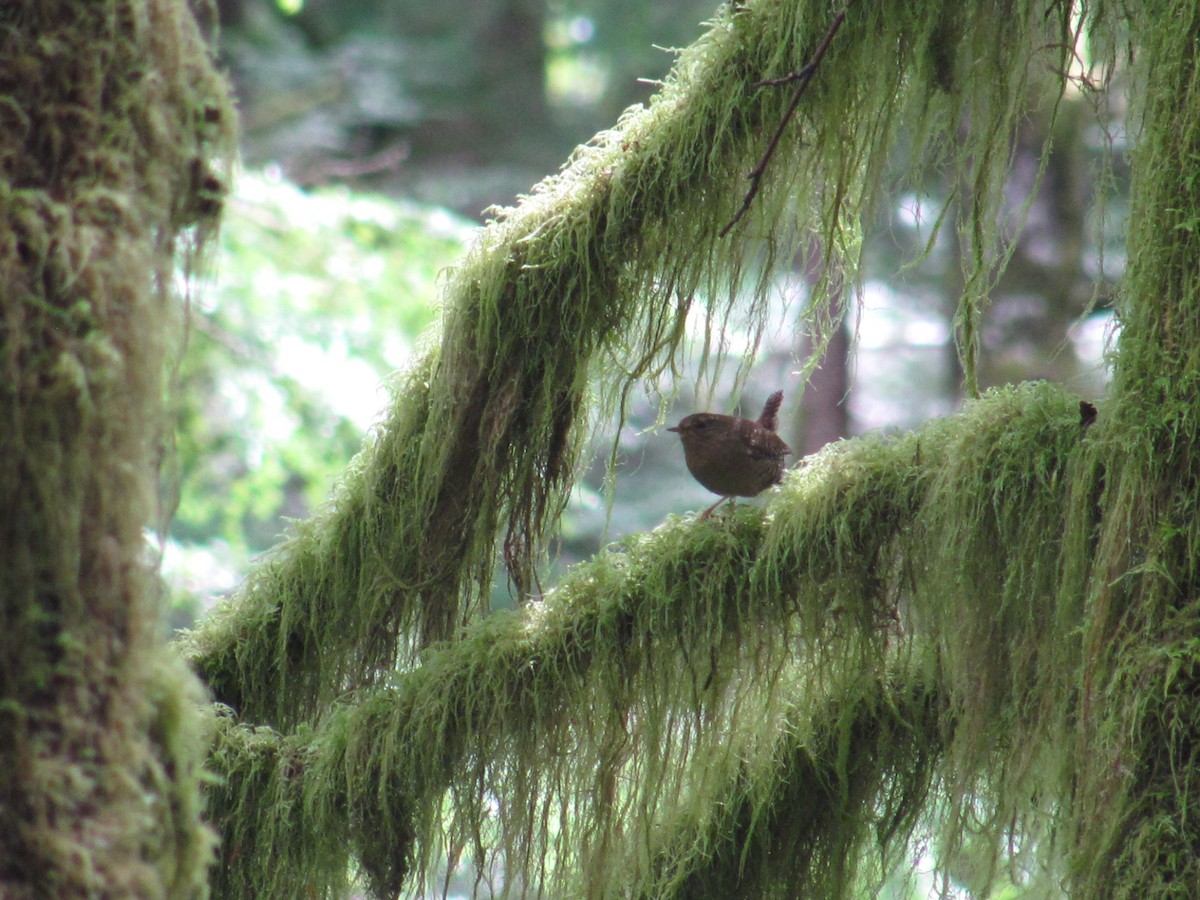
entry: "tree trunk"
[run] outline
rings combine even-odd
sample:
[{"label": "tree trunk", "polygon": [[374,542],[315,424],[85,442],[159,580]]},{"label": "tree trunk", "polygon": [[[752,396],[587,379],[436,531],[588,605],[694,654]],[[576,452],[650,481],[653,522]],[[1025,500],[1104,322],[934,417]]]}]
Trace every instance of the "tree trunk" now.
[{"label": "tree trunk", "polygon": [[206,162],[213,152],[229,153],[232,122],[224,90],[186,6],[173,0],[114,0],[90,3],[28,0],[7,5],[0,45],[0,415],[0,897],[190,897],[203,893],[213,837],[200,821],[199,785],[206,726],[197,710],[204,694],[176,656],[164,646],[148,530],[165,519],[157,497],[158,463],[165,447],[163,410],[165,351],[178,312],[173,254],[181,228],[210,224],[219,208],[220,181]]}]

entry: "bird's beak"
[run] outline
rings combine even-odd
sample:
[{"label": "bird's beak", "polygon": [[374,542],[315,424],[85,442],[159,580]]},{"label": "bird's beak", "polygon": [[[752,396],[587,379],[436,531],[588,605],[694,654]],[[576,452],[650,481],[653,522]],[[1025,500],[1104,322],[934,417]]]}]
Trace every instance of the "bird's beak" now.
[{"label": "bird's beak", "polygon": [[665,430],[672,432],[679,433],[681,429],[677,426],[671,426],[673,427],[669,427]]}]

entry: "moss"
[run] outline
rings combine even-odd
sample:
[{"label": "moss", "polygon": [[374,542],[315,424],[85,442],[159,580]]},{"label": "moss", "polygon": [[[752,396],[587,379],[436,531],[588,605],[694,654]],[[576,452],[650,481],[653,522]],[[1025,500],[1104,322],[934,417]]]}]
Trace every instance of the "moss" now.
[{"label": "moss", "polygon": [[200,820],[199,775],[207,731],[198,682],[159,643],[157,594],[145,534],[166,516],[157,494],[158,465],[164,451],[167,348],[177,338],[179,271],[191,276],[215,224],[233,142],[233,111],[191,12],[168,0],[116,0],[90,3],[32,0],[6,4],[0,18],[0,508],[0,812],[0,894],[7,896],[196,896],[204,894],[214,835]]},{"label": "moss", "polygon": [[[577,567],[543,601],[481,621],[456,641],[427,651],[419,668],[347,699],[306,743],[304,786],[277,798],[242,773],[260,771],[257,752],[240,744],[254,729],[234,727],[219,758],[226,780],[216,803],[232,823],[260,822],[276,805],[287,823],[269,829],[297,847],[345,833],[345,817],[366,823],[341,852],[385,867],[378,882],[394,886],[407,869],[419,886],[442,855],[466,848],[520,876],[508,890],[542,888],[556,895],[696,896],[697,885],[760,883],[769,894],[798,879],[832,895],[859,882],[853,855],[872,845],[893,862],[917,824],[950,836],[965,825],[950,812],[937,819],[920,802],[934,792],[951,812],[969,797],[988,798],[996,817],[973,828],[1006,828],[1014,811],[996,784],[973,777],[1009,767],[1012,797],[1040,782],[1029,772],[1027,734],[1044,745],[1055,712],[1045,701],[1063,686],[1007,652],[1064,640],[1029,608],[1054,610],[1055,589],[1036,593],[1060,562],[1071,467],[1087,446],[1076,401],[1049,384],[994,392],[951,419],[904,438],[851,441],[830,447],[789,478],[765,513],[747,507],[720,521],[672,520]],[[939,568],[928,561],[930,539],[946,540],[951,521],[1001,547],[996,594],[981,591],[984,603],[1024,602],[981,632],[965,614],[975,595],[979,549]],[[266,857],[240,854],[236,868],[247,880],[263,869]],[[332,867],[319,883],[337,884],[350,859],[319,853]],[[799,853],[781,870],[776,852],[785,845]],[[285,883],[257,881],[255,890],[287,891]],[[908,635],[899,642],[892,616],[897,609]]]},{"label": "moss", "polygon": [[[348,687],[371,683],[485,609],[498,542],[518,594],[536,593],[534,573],[567,495],[594,409],[620,410],[631,387],[672,370],[692,307],[703,306],[705,352],[714,366],[723,358],[722,327],[731,315],[761,324],[776,267],[798,228],[818,231],[829,260],[839,260],[819,284],[811,316],[829,320],[831,288],[854,277],[860,250],[860,223],[882,199],[881,183],[900,143],[911,147],[911,173],[945,164],[958,166],[977,188],[962,225],[976,251],[965,310],[974,310],[997,260],[999,189],[1028,81],[1027,56],[1061,31],[1068,5],[1015,4],[1002,15],[951,3],[856,6],[831,48],[791,133],[770,166],[759,197],[730,240],[719,235],[742,201],[746,172],[791,98],[784,89],[755,87],[756,81],[799,69],[829,25],[821,4],[762,4],[724,8],[707,34],[681,55],[670,79],[648,106],[629,109],[613,131],[599,135],[513,209],[503,209],[447,281],[440,343],[402,383],[389,419],[371,439],[324,511],[261,566],[224,611],[199,627],[189,642],[189,656],[221,699],[252,720],[288,727],[313,715]],[[933,41],[974,66],[950,93],[919,55]],[[959,132],[962,120],[989,122],[989,128]],[[970,322],[963,346],[974,346]]]},{"label": "moss", "polygon": [[[1198,110],[1195,48],[1200,14],[1193,2],[1166,0],[1132,9],[1052,3],[965,4],[946,2],[853,4],[757,200],[729,242],[716,237],[742,199],[741,179],[789,97],[751,83],[798,69],[829,24],[824,4],[749,3],[725,8],[648,108],[632,110],[513,210],[503,210],[450,280],[441,342],[403,384],[392,414],[328,507],[256,575],[229,608],[193,636],[191,655],[216,691],[248,721],[225,721],[216,760],[226,779],[212,794],[228,839],[221,883],[243,892],[338,894],[354,861],[377,895],[425,886],[442,860],[466,854],[509,895],[696,896],[736,890],[840,896],[873,889],[916,840],[937,847],[948,889],[951,868],[978,893],[1008,877],[1024,886],[1053,884],[1081,897],[1183,897],[1194,891],[1198,801],[1194,771],[1198,550],[1196,258]],[[619,408],[634,381],[670,371],[692,308],[702,303],[713,366],[730,315],[755,319],[793,224],[817,231],[829,256],[855,272],[861,218],[882,200],[884,173],[904,137],[911,176],[941,166],[958,185],[966,276],[957,328],[969,387],[989,286],[1005,259],[1001,190],[1015,130],[1042,60],[1063,71],[1081,23],[1110,67],[1127,26],[1142,127],[1116,383],[1094,424],[1081,420],[1079,401],[1047,383],[997,390],[909,436],[843,442],[804,462],[767,506],[713,521],[671,519],[576,568],[543,598],[475,622],[499,539],[516,584],[529,591],[542,538],[560,510],[591,405]],[[815,318],[832,313],[819,290]]]},{"label": "moss", "polygon": [[664,867],[640,894],[647,897],[844,897],[860,886],[868,887],[902,860],[903,841],[895,840],[915,828],[932,793],[945,732],[945,712],[936,691],[918,680],[866,678],[845,683],[845,692],[792,711],[764,772],[748,766],[727,783],[727,794],[710,800],[709,819],[692,835],[674,823],[666,835],[683,844],[658,849],[654,859]]},{"label": "moss", "polygon": [[1105,467],[1105,491],[1099,502],[1104,514],[1096,539],[1097,566],[1086,583],[1081,619],[1082,662],[1078,737],[1081,766],[1074,779],[1079,815],[1072,823],[1073,858],[1082,890],[1109,896],[1185,897],[1195,882],[1200,793],[1190,771],[1194,767],[1196,606],[1200,520],[1196,506],[1200,473],[1190,437],[1200,428],[1197,399],[1200,329],[1194,259],[1200,248],[1193,224],[1200,209],[1195,152],[1200,132],[1200,103],[1194,47],[1200,36],[1200,10],[1190,3],[1160,3],[1137,9],[1129,24],[1144,40],[1144,56],[1138,69],[1142,139],[1135,150],[1129,263],[1118,306],[1122,332],[1114,379],[1111,425],[1097,455]]}]

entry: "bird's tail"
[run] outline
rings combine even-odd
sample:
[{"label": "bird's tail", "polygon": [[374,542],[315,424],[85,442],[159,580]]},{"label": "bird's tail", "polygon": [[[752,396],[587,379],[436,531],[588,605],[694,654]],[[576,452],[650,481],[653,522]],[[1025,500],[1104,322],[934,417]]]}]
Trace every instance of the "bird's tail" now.
[{"label": "bird's tail", "polygon": [[781,405],[783,397],[783,390],[772,393],[767,399],[757,423],[771,431],[777,431],[777,415]]}]

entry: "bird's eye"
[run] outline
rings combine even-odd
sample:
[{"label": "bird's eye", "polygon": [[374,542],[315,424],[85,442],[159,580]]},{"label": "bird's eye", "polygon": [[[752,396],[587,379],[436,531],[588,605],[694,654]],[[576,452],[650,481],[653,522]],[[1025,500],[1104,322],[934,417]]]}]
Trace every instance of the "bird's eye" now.
[{"label": "bird's eye", "polygon": [[703,429],[707,427],[709,423],[709,421],[705,419],[699,419],[694,422],[694,427],[698,429]]}]

